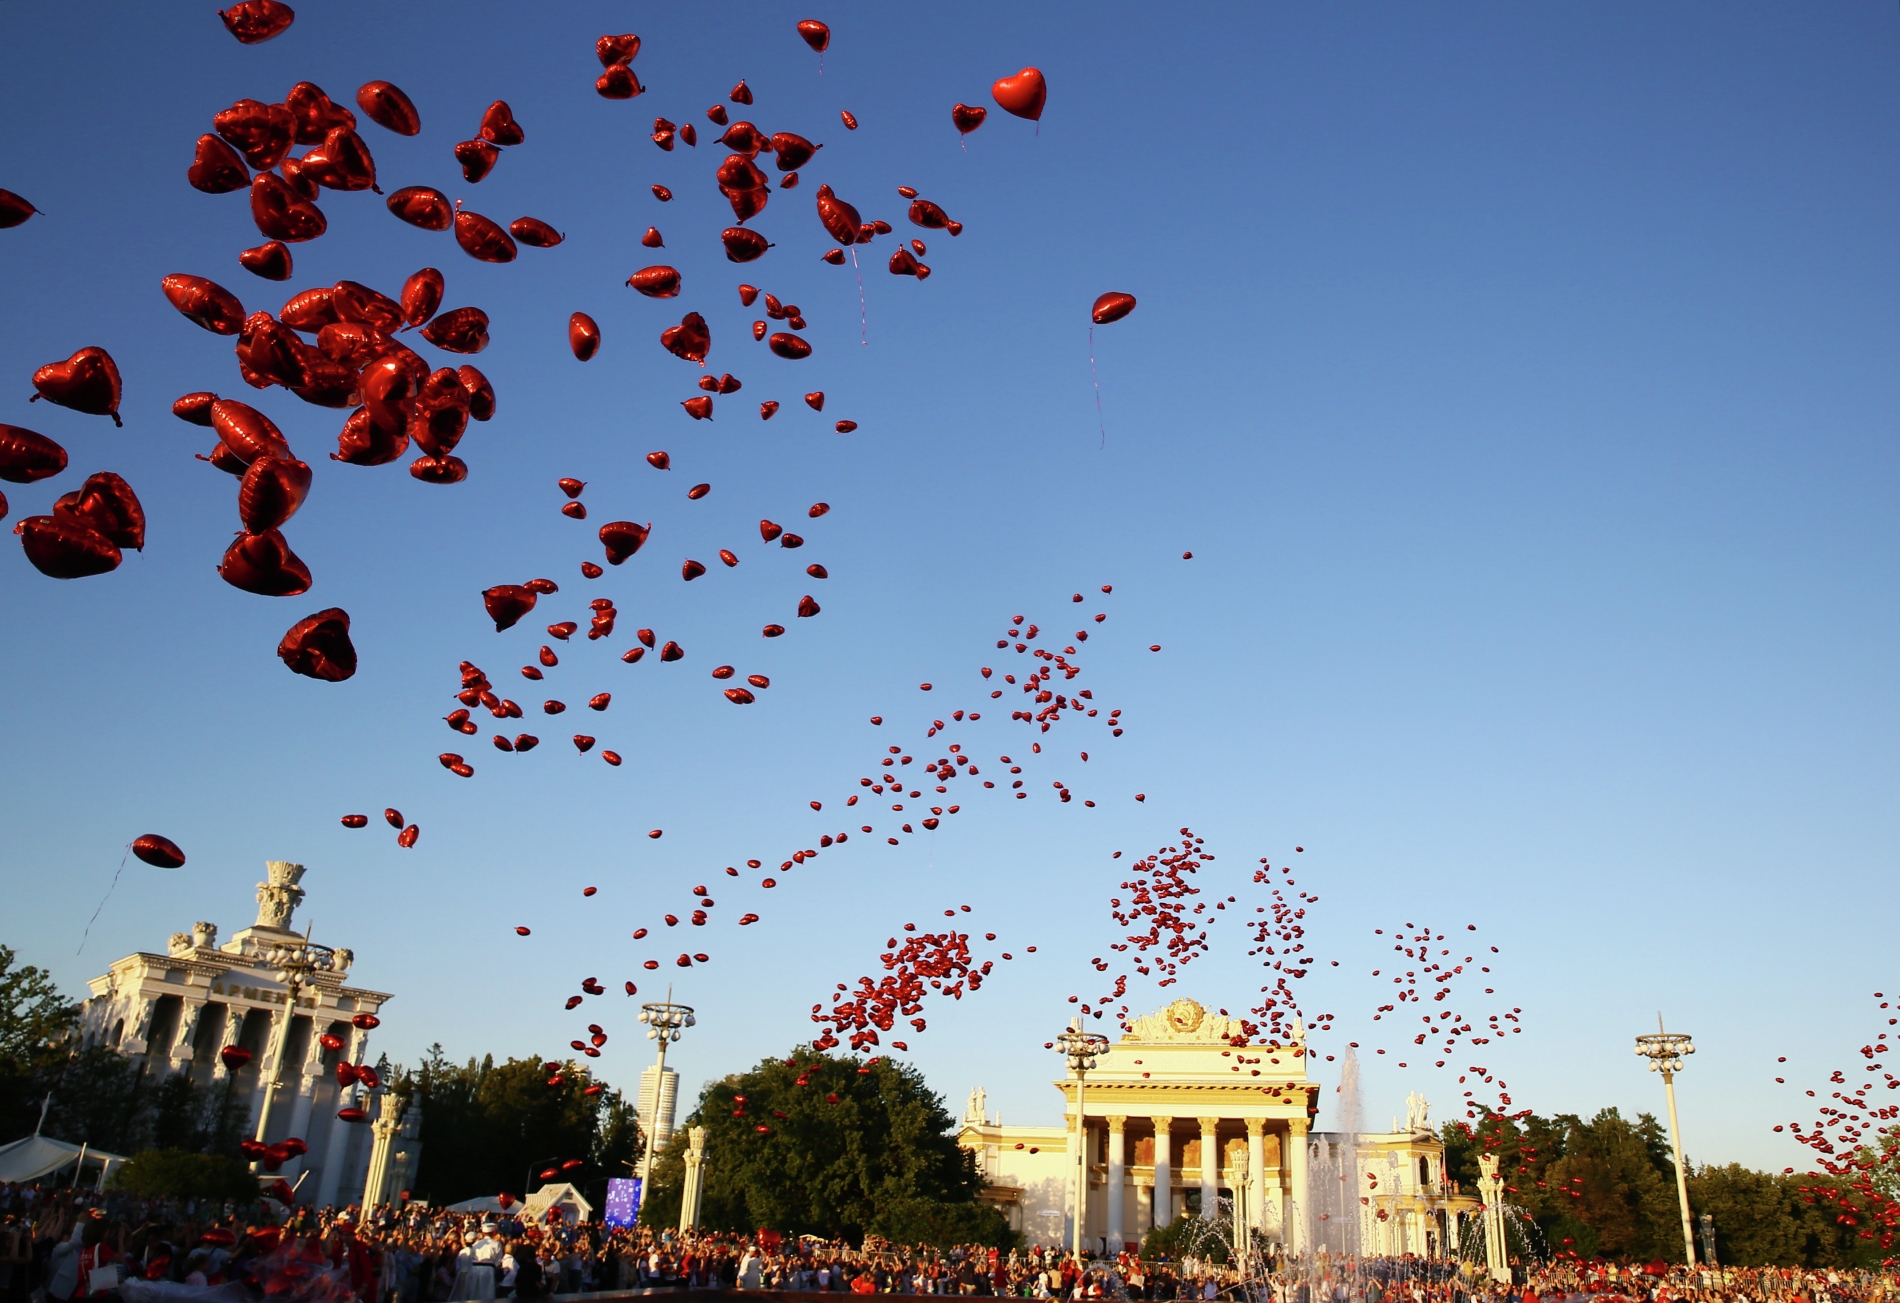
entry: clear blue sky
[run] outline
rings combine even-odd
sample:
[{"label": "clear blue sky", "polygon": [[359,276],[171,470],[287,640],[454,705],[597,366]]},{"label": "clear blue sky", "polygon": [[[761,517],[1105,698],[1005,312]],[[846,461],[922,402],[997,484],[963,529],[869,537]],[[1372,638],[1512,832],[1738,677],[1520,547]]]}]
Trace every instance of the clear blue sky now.
[{"label": "clear blue sky", "polygon": [[[1498,988],[1528,1029],[1489,1059],[1539,1111],[1661,1105],[1629,1042],[1662,1010],[1702,1046],[1682,1086],[1691,1158],[1797,1163],[1768,1127],[1796,1115],[1770,1077],[1815,1078],[1873,1035],[1869,991],[1888,989],[1895,838],[1896,154],[1900,15],[1893,6],[1558,5],[1133,7],[877,7],[309,4],[276,42],[240,47],[201,3],[0,9],[1,180],[46,213],[1,236],[0,417],[63,441],[73,468],[41,486],[5,486],[17,520],[101,468],[125,474],[151,514],[150,544],[111,576],[59,584],[0,548],[4,937],[68,988],[199,918],[243,926],[265,858],[303,860],[317,937],[357,949],[359,981],[397,994],[377,1043],[393,1056],[551,1053],[594,1017],[615,1033],[602,1069],[623,1084],[648,1060],[623,1001],[559,1014],[581,976],[617,984],[645,954],[626,935],[728,865],[812,844],[886,743],[923,748],[919,721],[966,703],[1009,615],[1067,626],[1070,593],[1115,584],[1108,624],[1079,659],[1127,735],[1062,725],[1023,802],[969,795],[948,828],[894,850],[866,836],[769,892],[726,889],[678,991],[702,1016],[675,1059],[689,1086],[810,1037],[809,1005],[871,966],[895,925],[965,901],[1020,957],[980,994],[931,1011],[913,1056],[954,1105],[978,1082],[1011,1122],[1056,1118],[1048,1039],[1110,940],[1111,850],[1147,851],[1193,825],[1236,895],[1257,857],[1298,864],[1321,957],[1308,1002],[1368,1046],[1378,925],[1475,923],[1502,948]],[[258,308],[345,276],[390,290],[425,263],[492,315],[499,416],[464,440],[471,479],[452,489],[327,461],[340,414],[242,386],[228,347],[165,304],[161,275],[208,274]],[[326,195],[330,228],[280,287],[239,270],[235,251],[258,241],[243,195],[201,196],[183,172],[214,111],[312,79],[341,101],[372,77],[403,85],[425,123],[414,140],[365,125],[386,188],[430,183],[500,221],[532,213],[568,232],[566,245],[491,267],[391,218],[374,195]],[[304,598],[268,600],[225,587],[212,569],[237,525],[232,480],[191,458],[212,440],[166,412],[173,397],[205,387],[258,402],[318,473],[289,537],[318,578]],[[539,753],[512,759],[443,726],[464,657],[511,693],[547,619],[580,618],[597,592],[617,600],[621,633],[568,654],[552,696],[616,695],[586,726],[629,763],[579,759],[547,720]],[[755,223],[778,247],[744,270],[723,262],[711,141],[663,155],[646,138],[655,114],[695,122],[743,76],[759,99],[745,117],[827,146]],[[867,262],[868,348],[851,271],[823,266],[817,183],[930,243],[926,284],[886,275],[887,237]],[[125,427],[27,401],[33,368],[98,343],[125,372]],[[343,686],[293,678],[271,653],[290,622],[329,604],[351,611],[364,668]],[[557,515],[559,476],[586,478],[593,517],[655,521],[648,552],[593,586],[576,574],[593,532]],[[680,414],[697,373],[654,339],[689,308],[713,322],[711,366],[745,381],[707,426]],[[960,149],[947,110],[1028,63],[1050,79],[1042,129],[998,113]],[[798,365],[764,356],[731,287],[743,278],[804,307],[817,353]],[[464,185],[449,152],[500,96],[528,133],[480,186]],[[1179,989],[1236,1009],[1260,983],[1234,929]],[[595,96],[594,37],[636,29],[647,96],[619,104]],[[79,935],[133,835],[165,832],[191,855],[176,873],[131,864],[79,957]],[[525,626],[497,637],[477,594],[542,573],[564,584]],[[650,302],[624,288],[653,222],[687,281],[681,299]],[[1101,448],[1087,361],[1087,305],[1106,288],[1138,295],[1135,315],[1095,334],[1108,436]],[[1416,1088],[1446,1109],[1455,1086],[1368,1062],[1367,1115],[1381,1122]],[[900,183],[939,201],[969,228],[956,240],[904,224]],[[751,709],[727,706],[706,670],[725,661],[774,680]],[[415,851],[337,817],[388,805],[423,826]],[[680,666],[615,660],[642,624],[688,647]],[[958,736],[983,760],[1024,744],[1002,713]],[[607,342],[585,367],[564,346],[569,312],[595,315]],[[759,517],[801,522],[803,553],[761,549]],[[746,560],[684,586],[676,567],[725,545]],[[824,72],[791,30],[806,15],[833,25]],[[478,766],[464,782],[435,763],[451,747]],[[808,590],[823,616],[788,618]]]}]

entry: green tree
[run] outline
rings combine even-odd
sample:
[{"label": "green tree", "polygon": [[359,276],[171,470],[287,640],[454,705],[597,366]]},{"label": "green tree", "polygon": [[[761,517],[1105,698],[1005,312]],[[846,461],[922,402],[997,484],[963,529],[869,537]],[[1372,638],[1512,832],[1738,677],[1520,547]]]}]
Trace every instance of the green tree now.
[{"label": "green tree", "polygon": [[[983,1242],[1005,1246],[1014,1238],[1000,1212],[976,1202],[982,1186],[973,1158],[954,1141],[952,1117],[914,1068],[879,1059],[866,1063],[801,1049],[785,1060],[767,1059],[750,1071],[725,1078],[706,1087],[686,1125],[706,1126],[708,1161],[700,1221],[713,1229],[745,1231],[761,1228],[858,1240],[873,1233],[899,1243]],[[677,1220],[683,1180],[684,1127],[658,1159],[643,1218],[651,1225]]]},{"label": "green tree", "polygon": [[242,1161],[233,1156],[192,1153],[174,1149],[150,1149],[136,1154],[112,1173],[110,1187],[146,1198],[183,1198],[228,1199],[244,1202],[257,1198],[258,1182]]},{"label": "green tree", "polygon": [[[416,1069],[391,1072],[392,1089],[419,1104],[422,1111],[422,1157],[414,1188],[417,1195],[443,1204],[506,1191],[520,1196],[540,1183],[539,1171],[577,1159],[583,1166],[563,1172],[560,1178],[584,1186],[602,1186],[600,1140],[603,1111],[613,1120],[618,1102],[604,1109],[605,1089],[586,1094],[595,1084],[581,1067],[568,1063],[551,1075],[538,1055],[495,1064],[492,1055],[460,1065],[450,1063],[437,1044]],[[559,1085],[547,1084],[558,1075]]]},{"label": "green tree", "polygon": [[15,950],[0,944],[0,1142],[29,1133],[37,1123],[40,1105],[45,1093],[40,1078],[76,1025],[77,1006],[63,998],[49,974],[34,965],[18,965]]},{"label": "green tree", "polygon": [[1550,1251],[1567,1249],[1584,1256],[1605,1256],[1627,1261],[1674,1256],[1668,1245],[1680,1242],[1672,1158],[1665,1134],[1652,1115],[1642,1114],[1633,1122],[1608,1108],[1589,1119],[1567,1114],[1546,1118],[1528,1112],[1506,1116],[1486,1110],[1475,1127],[1456,1122],[1443,1128],[1448,1176],[1472,1187],[1478,1176],[1477,1157],[1486,1151],[1497,1155],[1507,1202],[1533,1220]]}]

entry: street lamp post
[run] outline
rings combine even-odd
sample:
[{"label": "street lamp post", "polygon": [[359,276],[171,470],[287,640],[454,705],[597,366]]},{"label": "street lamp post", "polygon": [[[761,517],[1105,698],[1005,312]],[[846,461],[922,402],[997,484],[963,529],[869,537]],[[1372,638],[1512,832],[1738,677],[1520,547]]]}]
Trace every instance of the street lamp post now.
[{"label": "street lamp post", "polygon": [[662,1105],[666,1051],[669,1043],[678,1041],[683,1028],[694,1026],[696,1022],[693,1008],[671,1002],[669,989],[669,1000],[644,1004],[638,1020],[648,1026],[647,1037],[657,1041],[658,1055],[652,1102],[652,1116],[645,1120],[647,1133],[640,1174],[641,1183],[640,1198],[643,1206],[649,1197],[650,1179],[658,1138],[658,1118]]},{"label": "street lamp post", "polygon": [[1076,1164],[1075,1207],[1072,1236],[1072,1254],[1079,1270],[1082,1260],[1083,1227],[1086,1213],[1088,1166],[1086,1150],[1086,1129],[1083,1094],[1086,1073],[1095,1066],[1096,1057],[1107,1050],[1107,1036],[1082,1030],[1079,1015],[1057,1039],[1057,1043],[1077,1084],[1076,1101]]},{"label": "street lamp post", "polygon": [[[330,947],[311,942],[307,933],[303,939],[272,945],[265,958],[266,964],[276,969],[276,979],[285,985],[286,1003],[282,1022],[277,1034],[270,1081],[264,1084],[264,1094],[254,1138],[259,1144],[265,1141],[275,1095],[283,1083],[283,1070],[291,1026],[301,992],[317,971],[332,971],[335,966],[334,951]],[[251,1164],[253,1172],[260,1171],[260,1160]]]},{"label": "street lamp post", "polygon": [[1659,1032],[1636,1037],[1635,1053],[1650,1060],[1650,1070],[1660,1072],[1665,1085],[1674,1158],[1686,1263],[1691,1267],[1697,1265],[1673,1081],[1674,1075],[1683,1069],[1683,1058],[1696,1052],[1688,1034],[1665,1032],[1660,1013],[1658,1018]]}]

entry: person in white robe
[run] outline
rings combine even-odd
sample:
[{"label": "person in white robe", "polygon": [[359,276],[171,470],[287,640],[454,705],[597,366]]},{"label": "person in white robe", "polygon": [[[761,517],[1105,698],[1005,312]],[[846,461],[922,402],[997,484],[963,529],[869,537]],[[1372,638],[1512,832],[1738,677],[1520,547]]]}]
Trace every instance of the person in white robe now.
[{"label": "person in white robe", "polygon": [[497,1270],[505,1253],[505,1247],[495,1235],[498,1226],[493,1222],[483,1222],[481,1228],[481,1235],[458,1253],[456,1280],[451,1295],[451,1301],[473,1301],[477,1303],[491,1303],[496,1297]]}]

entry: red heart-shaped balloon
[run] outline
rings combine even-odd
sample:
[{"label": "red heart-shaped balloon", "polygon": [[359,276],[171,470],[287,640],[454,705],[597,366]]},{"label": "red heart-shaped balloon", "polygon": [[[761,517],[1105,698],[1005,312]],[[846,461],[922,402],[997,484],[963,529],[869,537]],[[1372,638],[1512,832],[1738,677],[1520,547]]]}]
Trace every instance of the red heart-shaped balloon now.
[{"label": "red heart-shaped balloon", "polygon": [[710,333],[708,325],[702,315],[696,312],[688,312],[679,325],[665,329],[659,339],[666,350],[683,359],[694,362],[703,362],[710,348]]},{"label": "red heart-shaped balloon", "polygon": [[440,305],[444,288],[444,275],[435,268],[424,268],[408,277],[401,291],[400,302],[404,316],[404,324],[408,327],[421,326],[434,316]]},{"label": "red heart-shaped balloon", "polygon": [[599,537],[605,549],[609,564],[618,566],[638,552],[650,535],[651,525],[642,525],[629,521],[615,521],[602,525],[599,531]]},{"label": "red heart-shaped balloon", "polygon": [[358,408],[346,421],[338,437],[338,451],[330,455],[331,459],[357,465],[370,466],[387,464],[407,451],[409,440],[405,429],[393,431],[377,426],[367,408]]},{"label": "red heart-shaped balloon", "polygon": [[250,175],[242,159],[232,147],[216,135],[208,133],[198,139],[195,157],[187,173],[188,183],[202,192],[213,194],[226,193],[246,188],[250,183]]},{"label": "red heart-shaped balloon", "polygon": [[56,475],[66,468],[69,459],[63,447],[51,439],[22,427],[0,424],[0,480],[15,483],[30,483]]},{"label": "red heart-shaped balloon", "polygon": [[439,314],[420,331],[421,335],[432,344],[447,351],[465,354],[475,354],[485,349],[489,341],[488,331],[489,319],[486,313],[479,308],[463,307]]},{"label": "red heart-shaped balloon", "polygon": [[268,280],[281,281],[289,279],[292,271],[292,259],[288,247],[280,241],[272,240],[262,245],[243,250],[237,255],[241,266],[252,273]]},{"label": "red heart-shaped balloon", "polygon": [[500,157],[500,149],[491,142],[477,138],[458,143],[454,148],[453,152],[464,173],[465,180],[472,184],[479,183],[488,175]]},{"label": "red heart-shaped balloon", "polygon": [[102,347],[87,347],[76,351],[66,362],[45,365],[34,372],[33,381],[37,393],[32,401],[43,398],[55,404],[88,414],[111,416],[116,426],[123,426],[118,414],[121,391],[120,375],[112,358]]},{"label": "red heart-shaped balloon", "polygon": [[439,457],[423,456],[412,462],[409,469],[412,476],[422,482],[436,484],[458,484],[467,478],[468,470],[467,464],[461,459],[452,455],[444,455]]},{"label": "red heart-shaped balloon", "polygon": [[862,221],[857,209],[848,203],[836,197],[828,185],[820,185],[816,195],[816,208],[822,224],[829,234],[841,244],[846,245],[858,242],[862,225]]},{"label": "red heart-shaped balloon", "polygon": [[312,469],[305,462],[265,456],[255,459],[247,469],[240,486],[238,502],[241,519],[247,534],[259,534],[277,529],[298,510],[307,496],[312,480]]},{"label": "red heart-shaped balloon", "polygon": [[219,136],[242,153],[252,169],[265,170],[277,166],[286,156],[294,140],[297,126],[295,117],[285,105],[264,103],[247,97],[213,116],[212,125]]},{"label": "red heart-shaped balloon", "polygon": [[1000,79],[993,84],[992,93],[997,104],[1013,115],[1030,120],[1039,120],[1046,100],[1047,88],[1043,74],[1037,68],[1027,67],[1014,76]]},{"label": "red heart-shaped balloon", "polygon": [[161,287],[170,302],[183,315],[206,330],[223,335],[236,335],[246,317],[241,302],[227,290],[206,278],[182,274],[173,274],[162,278]]},{"label": "red heart-shaped balloon", "polygon": [[382,293],[358,282],[343,279],[331,289],[332,301],[337,320],[363,322],[383,331],[396,331],[404,322],[404,313],[401,305]]},{"label": "red heart-shaped balloon", "polygon": [[374,160],[365,142],[353,129],[339,126],[329,131],[322,143],[308,152],[298,163],[302,173],[322,187],[343,191],[376,190],[376,172]]},{"label": "red heart-shaped balloon", "polygon": [[51,578],[74,579],[108,572],[117,568],[123,558],[120,549],[102,534],[80,522],[51,516],[26,517],[16,525],[14,533],[20,536],[27,558],[34,567]]},{"label": "red heart-shaped balloon", "polygon": [[296,124],[295,143],[309,145],[321,143],[332,128],[341,127],[354,130],[357,124],[355,113],[337,104],[319,87],[309,82],[299,82],[286,94],[284,105],[292,114]]},{"label": "red heart-shaped balloon", "polygon": [[521,144],[526,136],[514,118],[510,107],[505,101],[497,100],[484,113],[479,131],[480,138],[499,146],[512,146]]},{"label": "red heart-shaped balloon", "polygon": [[321,236],[327,228],[327,220],[314,204],[298,195],[283,179],[270,172],[259,172],[251,183],[252,216],[259,230],[268,238],[293,243],[311,240]]},{"label": "red heart-shaped balloon", "polygon": [[142,861],[160,868],[173,869],[184,866],[186,855],[173,841],[161,835],[148,833],[136,838],[132,844],[132,852]]},{"label": "red heart-shaped balloon", "polygon": [[221,577],[233,586],[258,595],[278,597],[298,595],[308,590],[312,581],[308,566],[292,552],[281,533],[273,529],[257,534],[240,535],[226,552],[218,568]]},{"label": "red heart-shaped balloon", "polygon": [[435,189],[424,186],[411,186],[397,190],[387,198],[386,205],[390,212],[402,220],[421,229],[436,231],[448,230],[454,221],[454,210],[447,197]]},{"label": "red heart-shaped balloon", "polygon": [[216,399],[210,406],[210,422],[222,443],[247,465],[262,455],[292,460],[292,454],[284,437],[272,421],[256,409],[235,400]]},{"label": "red heart-shaped balloon", "polygon": [[[330,608],[306,617],[288,630],[278,649],[279,656],[294,673],[333,682],[345,681],[356,672],[357,653],[349,637],[349,615],[340,608]],[[357,1117],[349,1120],[363,1120],[362,1110],[346,1109],[338,1113],[356,1113]]]},{"label": "red heart-shaped balloon", "polygon": [[409,437],[429,456],[439,458],[447,456],[461,439],[469,417],[469,396],[454,369],[442,368],[431,375],[418,394],[408,428]]},{"label": "red heart-shaped balloon", "polygon": [[79,489],[60,496],[54,503],[53,514],[56,519],[83,525],[101,534],[118,547],[141,551],[145,537],[146,521],[142,505],[129,484],[114,472],[99,472],[89,477]]},{"label": "red heart-shaped balloon", "polygon": [[471,418],[477,421],[486,421],[492,418],[496,410],[496,396],[492,385],[481,371],[472,365],[465,364],[457,369],[458,378],[469,395],[469,413]]},{"label": "red heart-shaped balloon", "polygon": [[274,384],[293,389],[309,383],[309,354],[315,353],[289,327],[264,311],[256,311],[248,316],[240,330],[235,349],[243,379],[254,388],[266,388]]},{"label": "red heart-shaped balloon", "polygon": [[496,222],[479,214],[467,211],[457,211],[454,218],[456,241],[472,257],[478,260],[495,263],[511,262],[518,256],[518,249],[512,236]]},{"label": "red heart-shaped balloon", "polygon": [[414,136],[420,133],[420,117],[412,101],[400,88],[384,79],[363,84],[357,92],[357,104],[378,124],[401,135]]},{"label": "red heart-shaped balloon", "polygon": [[240,0],[228,9],[219,11],[219,16],[232,35],[243,44],[251,45],[270,40],[290,27],[294,20],[294,9],[280,0]]}]

